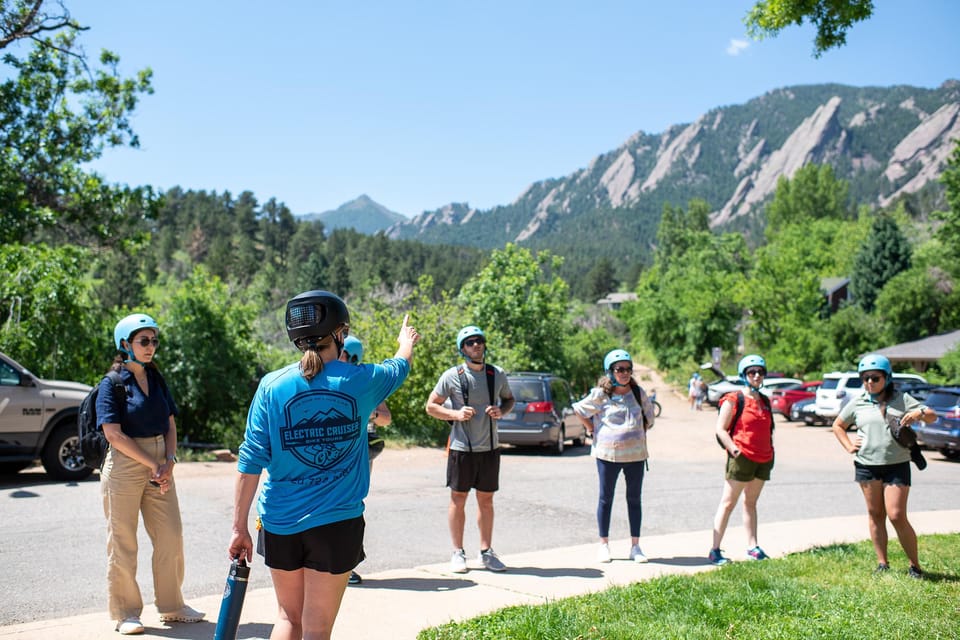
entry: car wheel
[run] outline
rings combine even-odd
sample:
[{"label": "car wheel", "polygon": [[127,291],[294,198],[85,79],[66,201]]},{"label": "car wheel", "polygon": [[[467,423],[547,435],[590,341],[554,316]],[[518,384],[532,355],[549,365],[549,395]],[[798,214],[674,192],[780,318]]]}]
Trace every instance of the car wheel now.
[{"label": "car wheel", "polygon": [[558,438],[557,442],[553,445],[553,452],[557,455],[562,455],[564,451],[565,447],[565,441],[566,437],[564,425],[561,424],[559,431]]},{"label": "car wheel", "polygon": [[787,417],[788,421],[797,421],[799,418],[799,412],[792,405]]},{"label": "car wheel", "polygon": [[960,460],[960,450],[953,450],[946,448],[944,448],[939,451],[944,457],[950,460]]},{"label": "car wheel", "polygon": [[19,461],[17,462],[4,462],[0,463],[0,475],[12,475],[16,474],[30,466],[31,462],[29,461]]},{"label": "car wheel", "polygon": [[46,443],[41,458],[44,467],[48,475],[57,480],[81,480],[90,476],[93,470],[84,465],[79,446],[79,438],[76,425],[71,420],[55,428]]},{"label": "car wheel", "polygon": [[810,416],[805,414],[804,419],[804,423],[808,426],[812,426],[815,424],[815,420]]}]

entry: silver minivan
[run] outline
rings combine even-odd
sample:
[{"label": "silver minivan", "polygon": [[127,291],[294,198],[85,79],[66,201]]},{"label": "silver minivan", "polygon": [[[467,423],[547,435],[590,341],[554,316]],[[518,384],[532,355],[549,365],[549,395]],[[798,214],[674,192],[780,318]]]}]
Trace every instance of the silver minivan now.
[{"label": "silver minivan", "polygon": [[[846,403],[862,390],[862,382],[858,373],[854,371],[847,372],[835,372],[824,374],[822,384],[817,392],[815,403],[815,414],[818,419],[827,422],[832,422]],[[912,381],[926,383],[925,379],[918,375],[894,373],[893,378],[894,382],[903,381]]]}]

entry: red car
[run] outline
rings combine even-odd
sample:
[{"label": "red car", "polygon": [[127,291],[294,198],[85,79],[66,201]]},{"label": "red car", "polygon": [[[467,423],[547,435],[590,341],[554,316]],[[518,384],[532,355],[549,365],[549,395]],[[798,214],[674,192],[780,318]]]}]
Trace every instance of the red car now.
[{"label": "red car", "polygon": [[771,402],[773,410],[789,418],[791,408],[794,403],[802,399],[813,398],[816,396],[816,392],[823,381],[817,380],[802,383],[791,388],[782,388],[773,391],[771,395]]}]

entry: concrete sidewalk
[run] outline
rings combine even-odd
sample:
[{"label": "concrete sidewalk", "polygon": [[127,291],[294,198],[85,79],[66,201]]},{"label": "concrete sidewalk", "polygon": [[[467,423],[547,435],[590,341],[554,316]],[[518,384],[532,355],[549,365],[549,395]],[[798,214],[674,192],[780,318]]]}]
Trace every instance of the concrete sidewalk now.
[{"label": "concrete sidewalk", "polygon": [[[690,573],[713,569],[705,560],[711,537],[710,530],[641,538],[641,546],[651,562],[641,565],[628,561],[629,539],[610,542],[615,560],[609,564],[596,564],[594,544],[503,556],[509,571],[498,574],[476,569],[477,562],[467,562],[471,570],[466,574],[449,574],[447,562],[365,576],[362,586],[348,588],[332,635],[336,639],[413,639],[421,629],[456,620],[462,620],[512,605],[538,604],[669,574]],[[832,543],[858,541],[868,538],[866,514],[852,516],[760,524],[761,546],[773,557]],[[35,638],[88,640],[119,637],[103,612],[78,616],[0,627],[0,638],[23,640]],[[142,620],[147,629],[142,638],[212,639],[221,600],[221,593],[189,601],[191,606],[207,612],[208,622],[164,626],[151,606],[146,608]],[[268,638],[277,612],[272,589],[257,589],[247,593],[238,635],[239,639]],[[909,516],[918,534],[949,533],[960,532],[960,510],[917,512]],[[746,544],[743,528],[729,528],[723,547],[732,559],[743,558]],[[890,530],[891,565],[896,572],[907,570],[895,534]],[[266,571],[261,563],[252,570]]]}]

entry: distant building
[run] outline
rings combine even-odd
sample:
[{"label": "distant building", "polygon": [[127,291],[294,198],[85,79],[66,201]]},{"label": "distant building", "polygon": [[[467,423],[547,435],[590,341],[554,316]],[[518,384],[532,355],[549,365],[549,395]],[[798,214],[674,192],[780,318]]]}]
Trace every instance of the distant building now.
[{"label": "distant building", "polygon": [[611,293],[596,302],[597,306],[606,306],[609,310],[614,311],[618,310],[624,302],[630,302],[638,300],[638,297],[636,293]]},{"label": "distant building", "polygon": [[831,314],[837,311],[841,303],[850,299],[849,286],[850,281],[849,278],[839,277],[834,277],[830,278],[822,278],[820,287],[825,296]]},{"label": "distant building", "polygon": [[871,352],[886,356],[893,363],[907,363],[916,371],[925,371],[929,365],[939,360],[947,353],[960,346],[960,330],[952,332],[891,346]]}]

